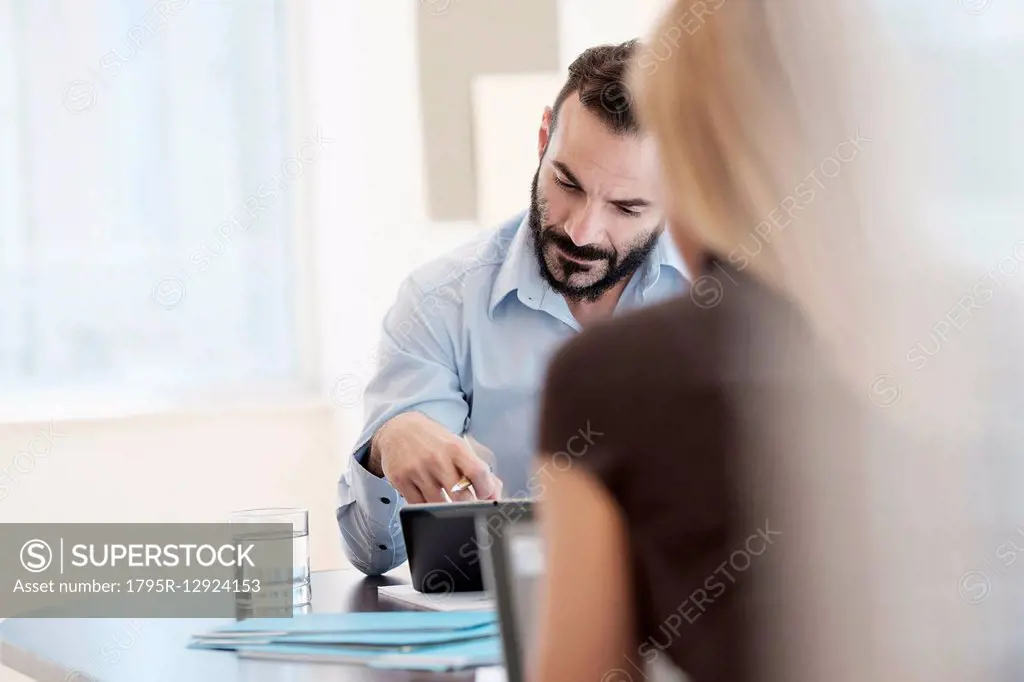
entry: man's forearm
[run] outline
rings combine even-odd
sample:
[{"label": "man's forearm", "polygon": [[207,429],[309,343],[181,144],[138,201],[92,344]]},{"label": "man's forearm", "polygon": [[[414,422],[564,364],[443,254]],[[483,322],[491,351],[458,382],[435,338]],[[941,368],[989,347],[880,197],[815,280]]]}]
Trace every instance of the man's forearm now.
[{"label": "man's forearm", "polygon": [[365,465],[366,470],[379,478],[384,478],[382,459],[382,451],[388,447],[388,440],[393,432],[403,424],[411,422],[415,423],[415,419],[426,419],[422,415],[415,413],[403,413],[394,416],[380,426],[370,440]]},{"label": "man's forearm", "polygon": [[368,472],[379,478],[383,478],[384,474],[382,469],[381,462],[380,448],[378,443],[379,429],[378,433],[373,436],[370,441],[365,466]]},{"label": "man's forearm", "polygon": [[384,422],[377,430],[370,440],[365,466],[368,471],[379,478],[385,478],[382,463],[382,450],[386,447],[386,441],[395,424],[404,421],[405,414],[399,414]]}]

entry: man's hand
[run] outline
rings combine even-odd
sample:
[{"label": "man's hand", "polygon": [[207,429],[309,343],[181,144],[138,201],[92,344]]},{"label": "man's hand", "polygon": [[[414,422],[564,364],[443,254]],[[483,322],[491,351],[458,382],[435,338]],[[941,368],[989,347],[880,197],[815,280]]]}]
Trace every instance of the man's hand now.
[{"label": "man's hand", "polygon": [[394,417],[383,425],[372,439],[367,469],[376,475],[385,477],[409,503],[446,502],[443,491],[450,491],[464,476],[472,483],[472,489],[450,494],[452,501],[463,501],[475,499],[499,499],[502,487],[501,481],[491,473],[489,466],[472,452],[464,441],[421,413],[411,412]]}]

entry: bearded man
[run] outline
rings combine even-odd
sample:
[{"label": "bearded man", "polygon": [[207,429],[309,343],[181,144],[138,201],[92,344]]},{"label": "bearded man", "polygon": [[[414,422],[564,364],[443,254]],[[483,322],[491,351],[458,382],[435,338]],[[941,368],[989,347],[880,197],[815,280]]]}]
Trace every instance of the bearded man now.
[{"label": "bearded man", "polygon": [[[568,79],[552,105],[544,110],[538,136],[539,165],[532,182],[529,210],[476,240],[420,268],[406,278],[384,321],[376,374],[366,388],[367,420],[340,482],[337,516],[347,556],[364,573],[376,576],[397,566],[407,559],[397,511],[405,504],[530,496],[544,483],[542,473],[530,476],[540,389],[549,357],[560,344],[596,321],[658,302],[687,291],[687,271],[665,231],[665,217],[658,196],[658,161],[653,139],[638,125],[625,82],[638,42],[589,48],[570,66]],[[578,434],[564,445],[568,456],[578,455],[600,440],[599,426],[581,423]],[[473,485],[464,491],[457,484],[464,479]]]}]

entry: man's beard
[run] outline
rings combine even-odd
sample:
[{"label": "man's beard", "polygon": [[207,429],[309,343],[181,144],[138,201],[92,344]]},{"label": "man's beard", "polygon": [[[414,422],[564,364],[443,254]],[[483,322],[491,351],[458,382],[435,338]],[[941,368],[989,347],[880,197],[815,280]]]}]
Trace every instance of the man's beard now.
[{"label": "man's beard", "polygon": [[[534,243],[534,248],[540,273],[551,288],[571,301],[595,301],[621,281],[626,280],[637,271],[657,244],[658,239],[663,231],[663,227],[656,228],[633,243],[620,255],[617,250],[588,245],[578,246],[560,229],[543,224],[543,212],[538,193],[539,168],[532,181],[531,198],[528,220]],[[602,260],[606,267],[605,275],[593,282],[581,285],[570,284],[569,280],[576,273],[587,272],[600,266]],[[559,251],[586,262],[580,263],[561,257]],[[561,271],[562,278],[556,276],[553,267]]]}]

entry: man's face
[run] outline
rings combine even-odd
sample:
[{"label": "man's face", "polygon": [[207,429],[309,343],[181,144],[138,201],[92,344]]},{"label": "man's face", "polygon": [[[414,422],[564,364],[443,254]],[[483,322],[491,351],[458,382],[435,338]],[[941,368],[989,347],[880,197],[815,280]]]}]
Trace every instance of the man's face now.
[{"label": "man's face", "polygon": [[547,114],[540,135],[541,160],[533,182],[529,220],[541,273],[553,289],[571,300],[593,301],[635,272],[655,246],[664,226],[663,209],[654,202],[658,176],[655,144],[649,136],[617,135],[594,114],[583,108],[577,96],[571,96],[562,104],[555,130],[549,135]]}]

